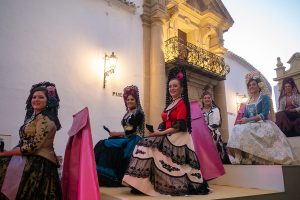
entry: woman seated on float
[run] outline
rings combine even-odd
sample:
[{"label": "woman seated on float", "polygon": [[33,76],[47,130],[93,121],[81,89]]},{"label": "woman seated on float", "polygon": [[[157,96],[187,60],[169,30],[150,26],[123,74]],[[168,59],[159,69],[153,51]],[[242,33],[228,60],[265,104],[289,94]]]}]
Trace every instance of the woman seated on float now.
[{"label": "woman seated on float", "polygon": [[144,113],[141,106],[139,96],[139,92],[137,87],[132,85],[124,88],[123,96],[126,108],[126,112],[120,124],[124,127],[124,132],[109,132],[110,138],[103,140],[99,141],[94,148],[95,157],[96,163],[97,174],[98,174],[99,185],[104,186],[111,186],[116,187],[121,186],[122,179],[126,170],[131,156],[135,146],[138,141],[143,137],[144,133]]},{"label": "woman seated on float", "polygon": [[277,113],[276,114],[276,123],[278,127],[282,130],[287,137],[300,136],[300,94],[298,89],[293,79],[294,78],[289,77],[284,79],[283,80],[281,91],[279,98],[279,108]]},{"label": "woman seated on float", "polygon": [[233,164],[282,164],[287,165],[296,163],[295,156],[292,149],[285,136],[273,121],[269,120],[269,114],[273,115],[272,108],[272,102],[270,97],[268,96],[270,93],[264,80],[258,71],[252,71],[246,75],[246,80],[248,92],[250,98],[245,107],[243,118],[239,119],[230,134],[227,146],[235,158],[231,160]]},{"label": "woman seated on float", "polygon": [[162,122],[158,129],[151,133],[149,137],[142,138],[138,143],[133,153],[127,170],[123,179],[124,185],[131,186],[134,191],[139,191],[150,196],[169,195],[176,196],[194,194],[207,194],[209,191],[208,186],[200,171],[200,166],[194,148],[190,133],[191,131],[191,123],[186,76],[184,68],[174,68],[170,70],[167,83],[167,89],[166,106],[162,114],[163,124]]},{"label": "woman seated on float", "polygon": [[219,154],[220,158],[221,159],[223,164],[230,164],[230,161],[227,153],[226,148],[223,142],[221,134],[219,130],[219,127],[221,127],[221,117],[219,108],[216,105],[214,101],[211,93],[207,91],[204,91],[202,95],[202,103],[203,107],[202,108],[203,114],[205,118],[205,121],[208,127],[215,144]]}]

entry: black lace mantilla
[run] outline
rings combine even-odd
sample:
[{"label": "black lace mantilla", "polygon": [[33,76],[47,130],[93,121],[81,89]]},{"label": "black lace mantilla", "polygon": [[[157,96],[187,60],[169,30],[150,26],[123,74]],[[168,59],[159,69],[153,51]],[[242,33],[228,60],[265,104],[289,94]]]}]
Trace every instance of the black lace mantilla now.
[{"label": "black lace mantilla", "polygon": [[208,185],[205,181],[202,183],[192,182],[186,174],[178,177],[172,176],[163,172],[157,168],[153,159],[154,158],[147,159],[143,159],[132,157],[129,165],[125,174],[133,177],[142,178],[149,178],[149,180],[153,186],[154,190],[162,194],[176,196],[191,195],[208,194],[209,190],[208,189]]},{"label": "black lace mantilla", "polygon": [[[148,147],[152,148],[156,148],[165,155],[171,158],[174,163],[181,165],[187,164],[191,166],[192,168],[196,169],[200,169],[200,165],[197,157],[194,151],[190,150],[186,145],[182,146],[176,146],[171,143],[167,137],[168,136],[159,136],[157,137],[146,137],[139,141],[137,145],[140,146]],[[179,133],[174,133],[177,134],[181,134]]]}]

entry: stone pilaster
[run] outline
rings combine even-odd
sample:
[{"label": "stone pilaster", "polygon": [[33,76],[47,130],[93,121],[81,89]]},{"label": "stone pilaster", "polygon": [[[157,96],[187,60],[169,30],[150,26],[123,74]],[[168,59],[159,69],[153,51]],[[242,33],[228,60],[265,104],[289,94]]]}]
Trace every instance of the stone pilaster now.
[{"label": "stone pilaster", "polygon": [[[144,47],[145,54],[148,54],[145,59],[146,67],[149,63],[148,69],[144,72],[148,73],[149,71],[149,75],[145,75],[146,80],[144,88],[149,91],[149,96],[144,95],[149,99],[147,103],[149,107],[149,111],[148,118],[147,122],[156,126],[161,122],[161,113],[165,106],[166,81],[166,77],[164,55],[163,49],[164,41],[164,36],[163,27],[167,17],[166,4],[166,0],[148,0],[143,3],[150,5],[148,10],[149,18],[148,16],[150,26],[148,34],[144,34],[144,41],[146,45]],[[146,85],[148,81],[149,85]]]},{"label": "stone pilaster", "polygon": [[219,107],[220,109],[222,120],[222,125],[220,129],[221,134],[224,142],[227,143],[229,135],[228,130],[228,124],[227,111],[225,89],[225,82],[223,81],[219,81],[219,82],[216,86],[214,92],[214,98],[216,103]]},{"label": "stone pilaster", "polygon": [[151,25],[151,32],[150,63],[150,115],[149,117],[150,123],[156,126],[161,122],[161,113],[164,108],[165,97],[166,91],[166,78],[165,65],[163,49],[163,22],[158,19],[153,21]]},{"label": "stone pilaster", "polygon": [[145,2],[144,0],[143,8],[144,12],[141,16],[143,29],[143,72],[144,70],[143,78],[144,82],[143,83],[143,92],[144,90],[143,99],[143,107],[145,115],[145,122],[149,124],[150,106],[150,52],[151,32],[151,20],[150,16],[151,6],[151,2],[150,0],[146,0]]}]

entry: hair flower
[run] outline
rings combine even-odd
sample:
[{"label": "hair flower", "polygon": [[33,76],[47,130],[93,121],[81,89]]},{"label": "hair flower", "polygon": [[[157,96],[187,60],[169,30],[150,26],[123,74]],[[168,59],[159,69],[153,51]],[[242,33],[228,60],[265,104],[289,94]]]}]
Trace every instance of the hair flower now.
[{"label": "hair flower", "polygon": [[261,78],[257,75],[256,75],[252,77],[254,80]]},{"label": "hair flower", "polygon": [[55,93],[55,89],[56,91],[55,86],[47,86],[48,96],[51,97],[55,97],[56,96]]},{"label": "hair flower", "polygon": [[184,76],[182,72],[179,72],[176,76],[177,79],[182,80]]},{"label": "hair flower", "polygon": [[263,88],[264,87],[264,83],[263,82],[259,82],[258,84],[259,88]]}]

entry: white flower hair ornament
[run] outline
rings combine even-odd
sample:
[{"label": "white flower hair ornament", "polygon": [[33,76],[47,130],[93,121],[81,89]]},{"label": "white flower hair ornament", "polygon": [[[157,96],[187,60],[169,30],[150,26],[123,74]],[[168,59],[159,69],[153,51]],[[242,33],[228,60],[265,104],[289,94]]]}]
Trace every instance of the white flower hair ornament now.
[{"label": "white flower hair ornament", "polygon": [[[266,80],[261,74],[259,71],[252,71],[247,74],[246,74],[245,78],[246,80],[246,84],[248,84],[251,79],[255,80],[259,80],[258,85],[258,86],[260,89],[262,94],[269,96],[270,104],[270,117],[273,122],[275,118],[273,117],[275,116],[274,114],[273,103],[271,97],[271,91],[270,91],[268,86],[267,85]],[[249,92],[248,90],[248,95],[250,96]]]},{"label": "white flower hair ornament", "polygon": [[271,93],[270,92],[268,87],[267,86],[266,81],[259,71],[252,71],[247,74],[246,74],[245,78],[246,80],[246,84],[248,84],[251,79],[255,80],[259,80],[258,85],[262,93],[266,95],[270,96]]}]

